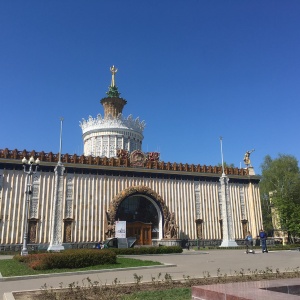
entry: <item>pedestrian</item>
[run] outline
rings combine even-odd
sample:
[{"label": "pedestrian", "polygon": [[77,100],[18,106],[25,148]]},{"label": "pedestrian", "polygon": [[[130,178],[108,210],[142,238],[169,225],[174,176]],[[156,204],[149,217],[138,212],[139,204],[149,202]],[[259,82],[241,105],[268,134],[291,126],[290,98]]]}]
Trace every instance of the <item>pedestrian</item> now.
[{"label": "pedestrian", "polygon": [[190,244],[188,240],[187,239],[186,246],[187,250],[190,250]]},{"label": "pedestrian", "polygon": [[98,249],[102,249],[103,247],[102,241],[99,241],[96,245],[97,250]]},{"label": "pedestrian", "polygon": [[266,253],[264,252],[268,253],[267,246],[266,244],[267,236],[266,232],[262,229],[261,229],[259,233],[259,236],[262,249],[262,253]]},{"label": "pedestrian", "polygon": [[248,254],[249,252],[254,253],[253,248],[253,242],[252,235],[249,230],[247,233],[246,239],[245,237],[246,243],[246,253]]}]

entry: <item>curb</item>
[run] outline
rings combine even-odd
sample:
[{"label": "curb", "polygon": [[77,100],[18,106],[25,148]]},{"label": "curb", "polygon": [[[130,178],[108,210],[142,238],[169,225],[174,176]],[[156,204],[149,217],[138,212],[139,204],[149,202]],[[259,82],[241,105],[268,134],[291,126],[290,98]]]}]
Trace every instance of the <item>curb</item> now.
[{"label": "curb", "polygon": [[64,276],[75,275],[81,275],[93,273],[102,273],[106,272],[125,271],[132,270],[147,269],[160,268],[173,267],[177,267],[177,265],[173,264],[162,264],[164,265],[143,266],[139,267],[119,268],[110,269],[94,270],[83,271],[69,272],[57,273],[45,274],[41,274],[24,276],[4,277],[0,277],[0,282],[12,281],[25,280],[30,280],[38,278],[60,277]]}]

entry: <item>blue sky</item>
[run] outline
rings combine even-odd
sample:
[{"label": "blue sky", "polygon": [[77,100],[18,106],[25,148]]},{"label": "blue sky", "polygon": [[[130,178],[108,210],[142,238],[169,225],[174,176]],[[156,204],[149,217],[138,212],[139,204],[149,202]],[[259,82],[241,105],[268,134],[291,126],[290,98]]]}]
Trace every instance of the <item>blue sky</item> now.
[{"label": "blue sky", "polygon": [[0,148],[59,152],[60,117],[64,116],[63,137],[63,153],[83,154],[82,137],[79,121],[104,112],[99,101],[106,95],[111,78],[109,67],[114,64],[119,70],[115,80],[122,97],[129,101],[123,110],[124,116],[132,115],[146,121],[143,145],[143,151],[159,151],[163,161],[213,165],[221,162],[219,137],[223,136],[224,161],[240,166],[246,150],[255,149],[250,158],[257,174],[266,154],[277,157],[278,153],[291,154],[299,159],[300,41],[300,1],[253,0],[249,1],[231,0],[188,0],[142,1],[134,0],[102,1],[98,0],[80,1],[24,1],[0,1],[0,90],[1,112]]}]

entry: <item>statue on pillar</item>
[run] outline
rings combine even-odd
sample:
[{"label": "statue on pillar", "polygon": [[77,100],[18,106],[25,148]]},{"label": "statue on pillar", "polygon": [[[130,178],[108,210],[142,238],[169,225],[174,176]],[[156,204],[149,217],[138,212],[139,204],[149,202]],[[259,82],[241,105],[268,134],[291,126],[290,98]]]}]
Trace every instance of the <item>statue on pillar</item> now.
[{"label": "statue on pillar", "polygon": [[246,166],[247,167],[251,167],[251,163],[250,158],[251,153],[255,151],[255,149],[250,150],[246,151],[245,155],[244,156],[244,162]]}]

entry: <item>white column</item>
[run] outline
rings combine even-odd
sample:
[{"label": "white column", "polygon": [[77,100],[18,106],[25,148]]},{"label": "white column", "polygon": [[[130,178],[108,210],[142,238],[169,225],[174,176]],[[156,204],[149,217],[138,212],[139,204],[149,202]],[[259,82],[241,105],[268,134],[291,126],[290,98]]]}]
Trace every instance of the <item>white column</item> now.
[{"label": "white column", "polygon": [[223,173],[219,180],[221,185],[222,208],[222,219],[223,235],[223,239],[220,247],[236,247],[238,246],[236,242],[233,237],[233,223],[231,211],[231,207],[228,188],[228,184],[229,178]]},{"label": "white column", "polygon": [[47,251],[60,251],[65,249],[62,245],[62,214],[63,192],[63,174],[65,169],[62,163],[58,162],[57,166],[55,168],[55,187],[53,203],[52,207],[51,222],[51,229],[50,244]]},{"label": "white column", "polygon": [[107,156],[108,158],[112,157],[110,155],[110,144],[111,142],[110,135],[108,135],[108,143]]},{"label": "white column", "polygon": [[100,139],[100,152],[99,156],[103,156],[103,137],[101,134]]}]

